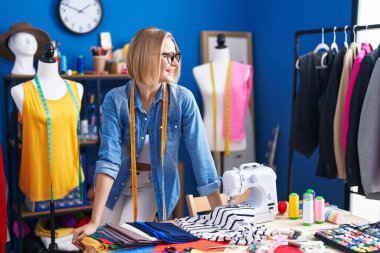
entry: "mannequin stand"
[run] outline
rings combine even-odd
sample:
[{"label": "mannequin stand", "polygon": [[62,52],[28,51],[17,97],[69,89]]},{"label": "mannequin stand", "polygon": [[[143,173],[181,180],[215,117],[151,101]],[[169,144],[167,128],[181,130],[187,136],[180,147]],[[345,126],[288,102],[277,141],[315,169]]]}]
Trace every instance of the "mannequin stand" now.
[{"label": "mannequin stand", "polygon": [[50,224],[51,238],[51,242],[49,245],[48,252],[51,253],[57,253],[58,251],[58,246],[55,242],[55,208],[54,201],[50,201]]}]

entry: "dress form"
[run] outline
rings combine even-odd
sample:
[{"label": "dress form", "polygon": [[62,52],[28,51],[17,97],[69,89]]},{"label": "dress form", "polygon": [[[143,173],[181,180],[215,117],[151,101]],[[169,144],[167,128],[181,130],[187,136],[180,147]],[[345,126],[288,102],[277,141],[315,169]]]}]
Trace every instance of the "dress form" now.
[{"label": "dress form", "polygon": [[[222,132],[224,112],[224,101],[228,70],[230,59],[230,50],[225,46],[221,48],[216,47],[212,61],[214,76],[216,96],[216,120],[217,142],[214,146],[213,101],[212,80],[210,70],[210,62],[193,68],[193,74],[200,90],[203,99],[204,115],[203,120],[205,125],[206,133],[209,145],[212,151],[218,151],[222,152],[225,151],[225,139]],[[231,151],[245,150],[247,146],[246,138],[241,141],[230,141],[229,147]],[[250,73],[248,72],[247,79]]]},{"label": "dress form", "polygon": [[[42,90],[44,95],[47,100],[58,100],[63,97],[64,97],[67,91],[67,88],[64,81],[60,76],[58,70],[58,65],[56,61],[52,58],[54,50],[51,44],[46,51],[44,47],[44,54],[38,62],[37,76],[38,76]],[[22,84],[20,84],[11,88],[11,94],[18,109],[22,115],[23,110],[24,90]],[[83,86],[77,82],[78,90],[78,94],[81,100],[83,93]],[[36,85],[34,79],[33,81],[34,85]]]},{"label": "dress form", "polygon": [[36,73],[35,69],[33,65],[34,58],[34,54],[36,53],[38,46],[37,40],[36,40],[35,36],[29,33],[23,32],[18,32],[10,37],[8,43],[9,48],[15,56],[15,62],[11,72],[11,74],[29,75],[33,75]]}]

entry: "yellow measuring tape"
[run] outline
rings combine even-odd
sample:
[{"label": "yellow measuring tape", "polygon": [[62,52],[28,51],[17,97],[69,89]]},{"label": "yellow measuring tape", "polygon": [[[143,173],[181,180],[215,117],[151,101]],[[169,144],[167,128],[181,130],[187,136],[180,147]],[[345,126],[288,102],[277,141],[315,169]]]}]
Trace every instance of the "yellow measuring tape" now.
[{"label": "yellow measuring tape", "polygon": [[[135,135],[136,131],[135,114],[134,87],[135,81],[133,80],[131,84],[130,101],[130,128],[131,150],[131,164],[132,176],[131,174],[132,186],[133,208],[134,220],[136,223],[137,219],[138,209],[137,186],[137,180],[136,157],[136,140]],[[163,220],[166,220],[166,204],[164,186],[164,160],[166,144],[167,117],[168,111],[168,100],[167,87],[166,83],[163,83],[164,87],[163,88],[163,108],[162,113],[161,150],[162,179],[162,190],[163,212]]]},{"label": "yellow measuring tape", "polygon": [[[226,85],[225,98],[225,150],[224,155],[229,157],[230,153],[230,97],[231,77],[232,65],[232,61],[229,61],[229,65],[228,68]],[[213,102],[212,100],[213,106],[213,127],[214,149],[214,156],[217,162],[217,136],[216,117],[217,113],[216,98],[216,92],[214,75],[213,66],[212,62],[210,62],[210,70],[212,85],[212,96]]]}]

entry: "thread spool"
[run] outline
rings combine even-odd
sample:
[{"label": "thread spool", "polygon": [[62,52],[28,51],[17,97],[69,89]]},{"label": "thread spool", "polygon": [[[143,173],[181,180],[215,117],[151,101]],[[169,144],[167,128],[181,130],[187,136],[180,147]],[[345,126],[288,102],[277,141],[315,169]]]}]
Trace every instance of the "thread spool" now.
[{"label": "thread spool", "polygon": [[343,215],[339,211],[333,210],[326,210],[325,215],[325,220],[331,222],[331,223],[340,224],[342,223]]},{"label": "thread spool", "polygon": [[312,193],[308,192],[305,192],[303,195],[303,200],[304,200],[308,198],[313,199],[313,197]]},{"label": "thread spool", "polygon": [[297,220],[299,217],[299,195],[296,193],[291,193],[289,196],[289,210],[288,214],[289,218],[293,220]]},{"label": "thread spool", "polygon": [[314,201],[314,217],[315,223],[320,224],[324,223],[325,219],[325,201],[323,197],[321,196],[317,196]]},{"label": "thread spool", "polygon": [[311,193],[313,196],[313,201],[315,199],[316,195],[315,191],[312,189],[307,189],[306,191],[307,193]]},{"label": "thread spool", "polygon": [[305,198],[303,201],[303,225],[306,226],[311,226],[314,222],[314,218],[313,203],[313,199],[311,198]]}]

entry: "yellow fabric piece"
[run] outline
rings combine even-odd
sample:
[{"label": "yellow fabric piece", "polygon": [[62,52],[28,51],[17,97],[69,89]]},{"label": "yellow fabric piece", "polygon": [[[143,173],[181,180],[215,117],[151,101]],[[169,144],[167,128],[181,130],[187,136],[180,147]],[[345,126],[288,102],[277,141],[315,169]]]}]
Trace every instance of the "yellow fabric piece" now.
[{"label": "yellow fabric piece", "polygon": [[109,252],[108,245],[100,242],[90,237],[86,237],[82,239],[81,244],[87,249],[91,247],[92,248],[97,252]]},{"label": "yellow fabric piece", "polygon": [[[49,237],[49,239],[51,235],[51,231],[44,228],[46,221],[39,221],[36,225],[34,232],[36,236],[43,237]],[[55,229],[55,237],[57,238],[68,235],[68,234],[73,233],[74,228],[58,228],[60,229]]]},{"label": "yellow fabric piece", "polygon": [[[21,166],[19,180],[19,185],[22,191],[32,201],[37,201],[50,200],[50,179],[48,139],[46,120],[46,115],[37,89],[31,80],[22,84],[24,89],[24,95],[22,121],[23,126],[22,133],[22,147]],[[79,180],[78,176],[79,156],[77,132],[78,113],[74,102],[68,90],[65,95],[60,99],[56,100],[47,100],[47,104],[51,115],[52,151],[52,187],[54,195],[54,199],[61,199],[78,186]],[[76,82],[68,82],[78,102],[78,105],[81,106]],[[82,180],[84,178],[82,169]]]}]

